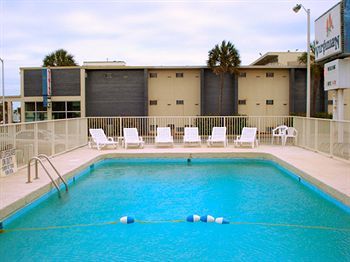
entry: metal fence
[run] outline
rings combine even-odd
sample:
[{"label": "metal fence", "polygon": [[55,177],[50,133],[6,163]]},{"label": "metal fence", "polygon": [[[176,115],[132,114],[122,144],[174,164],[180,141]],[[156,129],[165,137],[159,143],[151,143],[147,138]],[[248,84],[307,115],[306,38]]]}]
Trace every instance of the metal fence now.
[{"label": "metal fence", "polygon": [[222,117],[214,116],[211,117],[203,116],[189,117],[88,117],[88,128],[101,128],[105,131],[106,135],[115,138],[123,136],[123,127],[132,127],[137,128],[140,136],[142,136],[146,144],[154,144],[155,140],[156,132],[157,127],[170,127],[175,143],[179,144],[183,142],[184,128],[187,127],[198,127],[202,141],[205,141],[211,133],[214,126],[220,127],[222,126],[226,126],[229,143],[233,143],[233,141],[239,134],[240,136],[243,127],[257,127],[258,131],[257,136],[261,144],[271,143],[271,139],[272,129],[279,125],[293,126],[293,117],[286,116],[274,117],[265,117],[231,116]]},{"label": "metal fence", "polygon": [[298,131],[298,140],[297,145],[301,147],[326,154],[332,156],[347,160],[350,160],[350,121],[337,121],[326,119],[310,118],[298,117],[294,117],[294,126]]},{"label": "metal fence", "polygon": [[56,120],[25,123],[11,124],[0,126],[0,151],[8,149],[14,148],[16,153],[17,166],[19,167],[27,164],[30,158],[39,154],[44,154],[50,156],[58,154],[75,148],[87,144],[87,136],[88,130],[87,123],[87,119],[83,118],[76,119]]},{"label": "metal fence", "polygon": [[243,127],[257,127],[257,137],[260,144],[271,144],[272,129],[280,125],[294,126],[298,131],[297,147],[298,146],[350,161],[350,121],[335,121],[327,119],[322,119],[282,116],[265,117],[245,116],[210,117],[200,116],[192,117],[95,117],[81,118],[12,124],[0,126],[0,151],[12,148],[16,149],[17,163],[19,167],[25,165],[31,157],[41,154],[52,156],[87,144],[89,139],[88,128],[102,128],[107,135],[116,138],[123,137],[123,127],[135,127],[143,138],[146,144],[152,145],[155,141],[156,127],[170,127],[175,144],[183,144],[184,127],[198,127],[202,142],[206,141],[214,126],[226,126],[229,145],[241,132]]}]

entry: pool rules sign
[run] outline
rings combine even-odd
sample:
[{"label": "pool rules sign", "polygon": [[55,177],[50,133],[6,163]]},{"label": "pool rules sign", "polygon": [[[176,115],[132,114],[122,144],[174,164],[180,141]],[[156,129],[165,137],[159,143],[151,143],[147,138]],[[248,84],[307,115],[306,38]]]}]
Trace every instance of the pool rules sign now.
[{"label": "pool rules sign", "polygon": [[10,150],[1,151],[0,156],[0,166],[1,170],[0,172],[0,176],[7,176],[12,174],[16,172],[17,171],[17,167],[16,154],[15,149],[8,149]]}]

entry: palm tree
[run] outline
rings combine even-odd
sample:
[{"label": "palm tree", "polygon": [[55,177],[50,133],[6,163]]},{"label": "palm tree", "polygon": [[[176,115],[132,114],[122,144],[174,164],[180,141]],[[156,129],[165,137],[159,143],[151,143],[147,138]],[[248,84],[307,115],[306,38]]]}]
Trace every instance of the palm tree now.
[{"label": "palm tree", "polygon": [[212,70],[216,75],[220,75],[220,86],[219,109],[219,114],[222,115],[222,103],[224,83],[224,76],[226,73],[233,74],[237,73],[237,68],[241,63],[240,56],[238,51],[233,44],[229,40],[227,43],[224,39],[219,47],[218,43],[213,49],[208,52],[208,59],[207,63],[208,67],[212,69]]},{"label": "palm tree", "polygon": [[[310,44],[310,63],[311,79],[313,80],[311,88],[312,90],[312,99],[311,97],[312,102],[311,115],[315,117],[316,111],[316,103],[318,91],[320,88],[320,83],[323,76],[323,66],[315,62],[315,43]],[[303,52],[301,56],[298,57],[298,62],[301,64],[307,64],[307,52]]]},{"label": "palm tree", "polygon": [[58,66],[76,66],[77,64],[74,59],[73,55],[69,54],[68,53],[66,50],[62,49],[59,49],[55,51],[45,56],[45,57],[43,60],[43,65],[44,67],[51,66],[53,67]]}]

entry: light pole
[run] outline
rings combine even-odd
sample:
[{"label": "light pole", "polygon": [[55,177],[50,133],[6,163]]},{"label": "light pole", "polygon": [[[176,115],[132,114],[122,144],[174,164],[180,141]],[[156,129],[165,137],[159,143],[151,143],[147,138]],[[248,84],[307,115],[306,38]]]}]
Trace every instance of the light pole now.
[{"label": "light pole", "polygon": [[311,89],[310,84],[311,80],[310,65],[310,9],[306,9],[302,4],[297,4],[293,9],[293,10],[296,14],[302,7],[307,14],[307,76],[306,99],[306,117],[310,117],[310,97],[311,97],[310,93]]},{"label": "light pole", "polygon": [[4,61],[1,57],[0,60],[2,64],[2,104],[3,120],[3,124],[6,124],[5,111],[5,97],[4,88],[5,90],[4,85]]}]

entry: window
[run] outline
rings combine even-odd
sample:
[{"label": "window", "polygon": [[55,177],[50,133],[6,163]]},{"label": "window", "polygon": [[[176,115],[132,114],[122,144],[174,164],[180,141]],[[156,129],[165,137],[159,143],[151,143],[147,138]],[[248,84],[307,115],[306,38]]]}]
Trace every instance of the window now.
[{"label": "window", "polygon": [[328,105],[333,105],[333,100],[328,100]]},{"label": "window", "polygon": [[47,120],[47,112],[43,105],[43,102],[25,102],[25,120],[26,122],[37,121]]},{"label": "window", "polygon": [[273,105],[274,104],[274,100],[266,100],[266,105]]},{"label": "window", "polygon": [[80,102],[78,101],[74,101],[70,102],[67,102],[67,111],[80,111]]},{"label": "window", "polygon": [[157,105],[157,100],[150,100],[150,103],[148,104],[153,105]]},{"label": "window", "polygon": [[246,72],[240,72],[239,75],[239,77],[246,78]]},{"label": "window", "polygon": [[238,100],[238,104],[241,105],[246,105],[246,100],[245,99],[243,100]]},{"label": "window", "polygon": [[176,105],[184,105],[184,100],[176,100]]},{"label": "window", "polygon": [[150,73],[149,76],[151,78],[157,78],[157,73]]},{"label": "window", "polygon": [[52,102],[52,119],[57,119],[76,118],[81,116],[81,114],[80,101],[61,101],[57,102]]},{"label": "window", "polygon": [[176,78],[183,78],[184,76],[184,74],[182,73],[176,73]]},{"label": "window", "polygon": [[272,72],[267,72],[266,75],[267,78],[273,78],[274,77],[274,73]]},{"label": "window", "polygon": [[52,110],[55,111],[63,111],[64,113],[65,109],[65,102],[53,102],[52,105]]},{"label": "window", "polygon": [[105,78],[110,79],[112,78],[112,73],[106,73],[104,74]]}]

